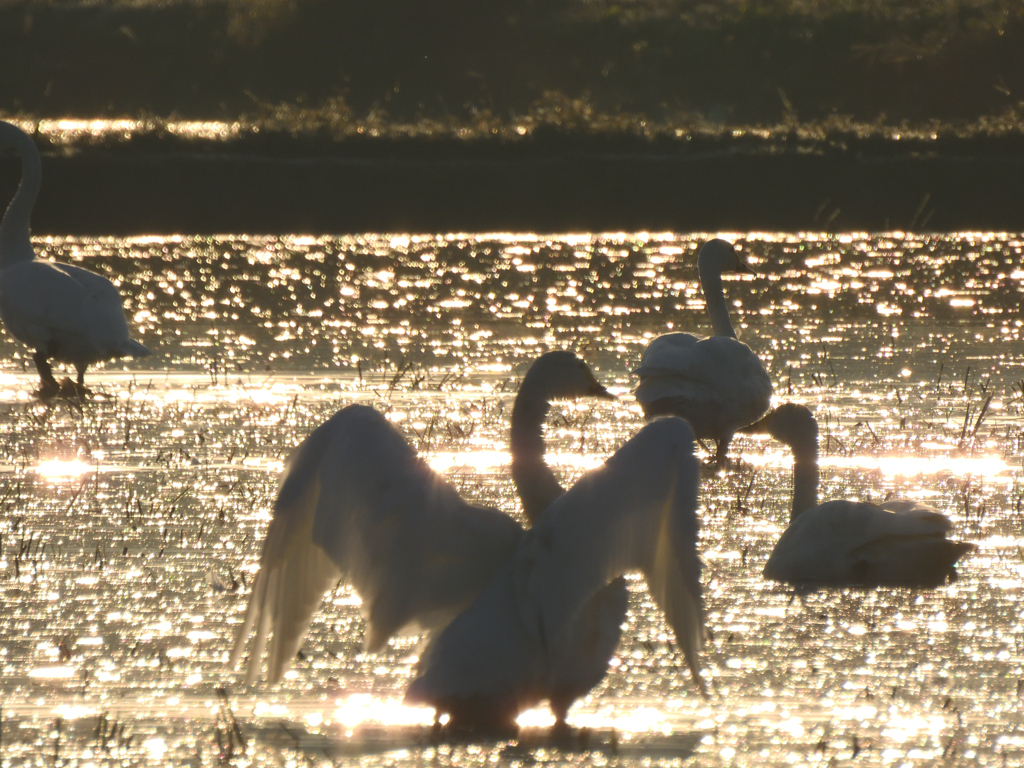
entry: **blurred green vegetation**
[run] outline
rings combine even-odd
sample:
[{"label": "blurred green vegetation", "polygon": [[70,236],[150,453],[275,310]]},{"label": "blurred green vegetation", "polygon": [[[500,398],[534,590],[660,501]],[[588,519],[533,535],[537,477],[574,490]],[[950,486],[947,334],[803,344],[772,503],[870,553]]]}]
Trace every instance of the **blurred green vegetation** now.
[{"label": "blurred green vegetation", "polygon": [[365,135],[512,139],[552,127],[567,133],[614,133],[650,137],[738,131],[853,135],[1021,133],[1024,100],[1024,2],[1004,0],[759,0],[547,0],[114,0],[110,1],[0,0],[0,113],[24,118],[131,117],[152,133],[173,120],[218,120],[242,124],[246,129],[341,138]]}]

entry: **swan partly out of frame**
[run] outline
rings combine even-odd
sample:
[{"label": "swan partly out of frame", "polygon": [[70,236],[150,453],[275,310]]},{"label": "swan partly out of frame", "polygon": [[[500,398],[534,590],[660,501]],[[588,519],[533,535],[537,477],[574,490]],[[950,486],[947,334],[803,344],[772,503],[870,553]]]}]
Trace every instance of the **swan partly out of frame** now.
[{"label": "swan partly out of frame", "polygon": [[477,599],[426,646],[406,695],[407,702],[430,704],[456,722],[477,718],[492,730],[513,731],[517,714],[551,696],[572,669],[589,668],[587,650],[606,624],[595,616],[593,597],[626,572],[640,571],[656,604],[663,612],[698,686],[703,693],[699,656],[704,630],[697,538],[696,504],[699,475],[692,431],[684,420],[664,417],[647,424],[600,467],[587,474],[548,507],[541,518],[523,536],[513,557],[504,564]]},{"label": "swan partly out of frame", "polygon": [[42,382],[39,395],[45,398],[56,396],[63,390],[53,376],[50,360],[73,364],[77,373],[77,385],[65,384],[65,392],[80,395],[85,392],[84,374],[89,364],[127,356],[139,357],[151,354],[146,347],[130,338],[119,291],[107,278],[77,266],[36,260],[30,237],[29,219],[41,185],[41,163],[38,151],[30,137],[15,125],[0,120],[0,147],[12,146],[20,157],[22,170],[19,186],[0,223],[0,317],[9,333],[34,351],[33,358]]},{"label": "swan partly out of frame", "polygon": [[[366,622],[365,648],[370,651],[380,650],[390,637],[403,630],[435,632],[442,628],[482,590],[503,563],[509,561],[522,535],[522,527],[506,514],[464,502],[452,486],[430,469],[389,421],[372,407],[356,405],[345,407],[307,437],[294,453],[283,475],[244,623],[236,638],[231,661],[237,667],[253,629],[257,634],[245,677],[250,685],[257,679],[266,653],[268,683],[278,683],[291,663],[324,596],[341,578],[352,585],[361,599]],[[588,396],[610,396],[581,361],[570,353],[549,353],[534,363],[521,385],[514,412],[546,414],[549,400]],[[522,417],[513,424],[518,462],[530,467],[543,462],[542,422],[522,424]]]},{"label": "swan partly out of frame", "polygon": [[722,273],[753,273],[731,243],[721,239],[714,239],[702,245],[698,257],[698,273],[714,335],[704,338],[685,332],[670,333],[658,337],[651,342],[642,355],[640,366],[634,371],[641,379],[635,395],[647,418],[665,414],[681,416],[690,423],[697,438],[716,440],[715,462],[720,469],[726,464],[728,447],[736,430],[756,422],[770,407],[772,392],[771,380],[758,357],[748,346],[737,339],[729,314],[722,283]]},{"label": "swan partly out of frame", "polygon": [[974,548],[973,544],[948,540],[947,535],[951,528],[949,519],[931,506],[916,501],[892,500],[879,504],[836,499],[818,505],[818,427],[814,416],[806,406],[789,403],[778,407],[759,422],[743,431],[765,433],[791,447],[794,459],[793,502],[790,523],[775,546],[764,569],[765,578],[800,586],[855,586],[866,587],[893,586],[931,588],[956,579],[955,563]]}]

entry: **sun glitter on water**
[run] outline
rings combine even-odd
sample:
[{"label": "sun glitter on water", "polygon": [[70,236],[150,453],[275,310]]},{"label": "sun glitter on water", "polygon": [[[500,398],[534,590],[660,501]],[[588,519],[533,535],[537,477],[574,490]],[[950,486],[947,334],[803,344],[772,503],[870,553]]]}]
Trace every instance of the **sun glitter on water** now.
[{"label": "sun glitter on water", "polygon": [[49,480],[54,480],[74,478],[79,477],[95,467],[77,459],[67,460],[52,459],[41,463],[34,469],[38,474]]}]

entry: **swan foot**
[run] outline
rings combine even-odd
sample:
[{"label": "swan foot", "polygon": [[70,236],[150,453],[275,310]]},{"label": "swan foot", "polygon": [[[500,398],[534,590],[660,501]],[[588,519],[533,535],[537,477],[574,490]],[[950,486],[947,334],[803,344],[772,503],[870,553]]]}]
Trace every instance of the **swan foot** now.
[{"label": "swan foot", "polygon": [[33,394],[40,401],[47,403],[57,398],[80,402],[85,400],[87,396],[93,395],[92,390],[66,377],[60,380],[42,380],[39,388]]},{"label": "swan foot", "polygon": [[43,380],[39,388],[32,394],[39,400],[46,403],[61,395],[61,385],[55,381],[49,381]]},{"label": "swan foot", "polygon": [[518,737],[520,728],[516,720],[519,710],[515,707],[504,707],[497,703],[474,698],[445,707],[449,718],[447,723],[441,724],[440,719],[436,719],[432,730],[431,739],[436,743],[514,740]]},{"label": "swan foot", "polygon": [[567,753],[600,752],[613,755],[617,754],[617,737],[614,730],[606,732],[586,727],[576,728],[560,720],[547,731],[539,731],[531,729],[521,733],[515,744],[504,750],[503,757],[514,758],[529,754],[538,749],[554,749]]},{"label": "swan foot", "polygon": [[708,461],[702,462],[700,470],[701,477],[705,478],[721,476],[727,474],[742,474],[752,470],[752,465],[739,459],[726,458],[720,462],[713,459]]},{"label": "swan foot", "polygon": [[93,392],[82,383],[74,381],[66,377],[59,381],[59,395],[64,398],[70,400],[84,400],[86,396],[91,395]]}]

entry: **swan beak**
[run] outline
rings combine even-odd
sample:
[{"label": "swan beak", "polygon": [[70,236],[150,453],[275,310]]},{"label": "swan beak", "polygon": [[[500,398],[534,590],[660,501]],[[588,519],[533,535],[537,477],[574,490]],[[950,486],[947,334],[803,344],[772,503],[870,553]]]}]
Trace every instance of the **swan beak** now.
[{"label": "swan beak", "polygon": [[766,415],[756,422],[752,424],[737,430],[739,434],[770,434],[769,427],[774,414],[774,410],[770,410]]},{"label": "swan beak", "polygon": [[587,395],[603,399],[615,400],[616,396],[608,391],[605,387],[595,380]]},{"label": "swan beak", "polygon": [[744,274],[759,275],[760,273],[755,270],[746,263],[741,262],[737,272]]}]

